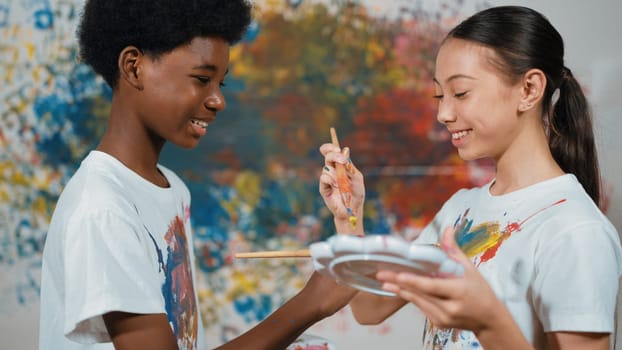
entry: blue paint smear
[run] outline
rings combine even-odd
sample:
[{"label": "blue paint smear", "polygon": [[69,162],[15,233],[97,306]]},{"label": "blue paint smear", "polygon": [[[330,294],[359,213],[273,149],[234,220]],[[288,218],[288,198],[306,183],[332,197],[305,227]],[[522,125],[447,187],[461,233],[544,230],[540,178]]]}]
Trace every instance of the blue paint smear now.
[{"label": "blue paint smear", "polygon": [[0,28],[4,28],[8,26],[8,22],[10,10],[8,6],[1,4],[0,5]]},{"label": "blue paint smear", "polygon": [[[103,130],[103,125],[92,121],[95,116],[95,112],[103,104],[110,104],[112,93],[106,85],[96,78],[95,74],[87,65],[77,65],[71,73],[69,80],[59,75],[54,81],[53,93],[45,95],[37,95],[33,103],[33,110],[39,122],[39,128],[46,129],[46,134],[50,130],[54,130],[53,134],[40,137],[37,146],[37,150],[42,156],[44,163],[56,168],[62,165],[76,165],[84,157],[83,153],[95,147],[101,134],[99,130]],[[74,136],[79,140],[76,144],[82,145],[83,152],[74,154],[70,145],[75,143],[66,137],[66,128],[70,126]],[[33,131],[38,134],[38,129]]]},{"label": "blue paint smear", "polygon": [[242,296],[234,300],[233,305],[238,314],[244,318],[247,323],[264,320],[272,311],[272,300],[270,296],[265,294],[259,294],[258,300],[248,295]]},{"label": "blue paint smear", "polygon": [[260,32],[260,26],[258,22],[254,21],[252,21],[246,31],[241,41],[242,42],[247,42],[245,43],[253,42],[256,40]]},{"label": "blue paint smear", "polygon": [[53,27],[54,23],[54,15],[50,9],[46,8],[47,9],[42,9],[35,11],[34,15],[35,23],[35,28],[39,30],[47,30]]}]

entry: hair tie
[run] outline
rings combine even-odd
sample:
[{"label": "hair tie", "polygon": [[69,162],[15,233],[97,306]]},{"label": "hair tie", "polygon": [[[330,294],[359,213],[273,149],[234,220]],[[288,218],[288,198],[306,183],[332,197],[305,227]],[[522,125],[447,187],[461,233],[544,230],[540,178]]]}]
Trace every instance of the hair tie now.
[{"label": "hair tie", "polygon": [[573,77],[571,70],[565,66],[562,69],[562,75],[561,73],[562,79],[563,80],[568,80]]}]

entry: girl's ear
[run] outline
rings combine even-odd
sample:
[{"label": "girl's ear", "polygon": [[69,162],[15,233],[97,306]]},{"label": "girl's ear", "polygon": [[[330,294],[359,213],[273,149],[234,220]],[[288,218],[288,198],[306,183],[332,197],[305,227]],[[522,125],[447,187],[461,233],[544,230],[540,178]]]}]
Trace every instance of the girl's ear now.
[{"label": "girl's ear", "polygon": [[521,92],[521,96],[518,107],[518,112],[525,112],[533,108],[541,102],[545,91],[547,81],[544,73],[539,69],[531,69],[524,74],[522,81]]},{"label": "girl's ear", "polygon": [[144,56],[142,52],[136,46],[128,46],[123,49],[119,55],[118,64],[120,79],[126,81],[129,85],[134,87],[139,90],[143,90],[143,83],[141,79],[141,66]]}]

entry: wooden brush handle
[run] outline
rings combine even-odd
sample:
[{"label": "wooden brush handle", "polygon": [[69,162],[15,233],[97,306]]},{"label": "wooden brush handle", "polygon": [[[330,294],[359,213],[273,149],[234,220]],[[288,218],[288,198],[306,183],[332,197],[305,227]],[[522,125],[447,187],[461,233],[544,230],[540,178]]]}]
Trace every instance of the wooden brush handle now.
[{"label": "wooden brush handle", "polygon": [[241,259],[246,258],[291,258],[310,257],[310,249],[301,249],[303,250],[283,251],[260,251],[254,252],[236,253],[234,256]]}]

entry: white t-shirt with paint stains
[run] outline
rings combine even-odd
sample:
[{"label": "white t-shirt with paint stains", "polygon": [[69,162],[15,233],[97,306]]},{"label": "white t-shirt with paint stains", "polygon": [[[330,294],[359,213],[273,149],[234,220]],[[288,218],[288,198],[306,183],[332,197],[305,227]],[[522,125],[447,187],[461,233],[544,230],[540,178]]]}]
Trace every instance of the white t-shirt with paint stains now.
[{"label": "white t-shirt with paint stains", "polygon": [[[445,227],[457,227],[456,240],[509,310],[525,336],[538,349],[545,349],[545,332],[566,331],[615,333],[614,318],[619,278],[622,272],[622,256],[618,233],[586,193],[574,175],[566,174],[505,195],[493,196],[489,190],[491,183],[479,188],[459,191],[449,199],[417,240],[421,242],[437,242]],[[472,332],[455,329],[438,329],[427,321],[424,333],[424,349],[481,349],[480,344]]]},{"label": "white t-shirt with paint stains", "polygon": [[142,314],[165,313],[176,337],[180,349],[202,349],[205,344],[197,297],[192,236],[190,221],[190,194],[184,183],[169,168],[158,167],[171,186],[167,188],[158,187],[126,167],[114,157],[100,151],[92,151],[84,160],[61,194],[52,218],[43,253],[39,349],[114,349],[101,315],[111,311],[119,311]]}]

